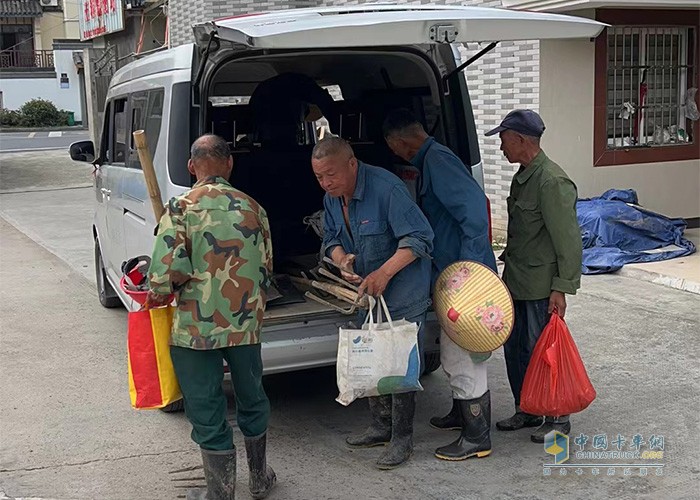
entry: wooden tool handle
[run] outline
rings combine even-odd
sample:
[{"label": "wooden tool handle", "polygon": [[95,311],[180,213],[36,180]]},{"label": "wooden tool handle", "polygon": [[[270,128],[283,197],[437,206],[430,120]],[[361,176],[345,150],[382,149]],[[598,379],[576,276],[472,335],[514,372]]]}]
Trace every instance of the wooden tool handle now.
[{"label": "wooden tool handle", "polygon": [[360,307],[367,308],[368,306],[367,298],[365,295],[362,299],[358,299],[358,293],[340,286],[328,283],[291,276],[290,279],[295,283],[309,287],[315,288],[326,292],[340,299],[352,304],[355,303]]},{"label": "wooden tool handle", "polygon": [[158,222],[166,210],[163,203],[151,154],[149,150],[146,135],[143,130],[139,130],[132,133],[146,183],[156,221]]}]

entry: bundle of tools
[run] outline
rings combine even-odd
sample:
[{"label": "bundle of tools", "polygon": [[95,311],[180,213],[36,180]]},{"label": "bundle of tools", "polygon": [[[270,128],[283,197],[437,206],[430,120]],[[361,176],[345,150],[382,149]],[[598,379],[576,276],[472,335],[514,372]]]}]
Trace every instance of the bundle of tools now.
[{"label": "bundle of tools", "polygon": [[[368,309],[369,304],[367,295],[360,297],[358,291],[358,287],[339,277],[321,266],[317,270],[310,272],[314,279],[310,279],[306,273],[302,273],[305,277],[290,277],[294,283],[320,291],[326,297],[333,297],[349,304],[349,306],[344,308],[330,302],[324,298],[309,291],[305,292],[306,297],[322,304],[344,314],[350,315],[354,313],[359,309]],[[328,257],[324,257],[323,261],[337,268],[339,267]],[[330,281],[322,280],[322,277]]]}]

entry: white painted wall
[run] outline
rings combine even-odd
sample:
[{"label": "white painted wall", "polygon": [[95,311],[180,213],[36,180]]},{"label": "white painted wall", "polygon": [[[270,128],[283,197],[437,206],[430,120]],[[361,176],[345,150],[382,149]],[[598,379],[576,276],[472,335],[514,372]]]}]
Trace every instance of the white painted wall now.
[{"label": "white painted wall", "polygon": [[[75,112],[75,121],[82,121],[80,98],[79,78],[72,57],[73,50],[56,50],[54,56],[56,78],[0,78],[0,89],[3,95],[3,104],[5,108],[15,110],[31,99],[40,98],[53,102],[57,108]],[[69,88],[65,89],[60,87],[60,81],[61,73],[66,73],[69,79]]]},{"label": "white painted wall", "polygon": [[540,45],[540,113],[547,127],[543,140],[543,148],[571,177],[577,185],[581,197],[596,196],[611,188],[632,188],[636,190],[641,204],[651,210],[673,217],[691,218],[700,216],[700,161],[696,160],[614,166],[593,167],[594,62],[595,53],[594,42],[586,41],[543,41]]},{"label": "white painted wall", "polygon": [[[67,103],[60,106],[55,101],[56,106],[75,112],[75,121],[82,121],[80,98],[80,81],[77,70],[72,55],[74,50],[69,49],[67,50],[54,50],[54,60],[57,77],[56,84],[57,88],[54,93],[60,101]],[[69,88],[65,89],[60,87],[60,78],[62,73],[66,74],[69,80]],[[49,96],[44,98],[52,99]]]}]

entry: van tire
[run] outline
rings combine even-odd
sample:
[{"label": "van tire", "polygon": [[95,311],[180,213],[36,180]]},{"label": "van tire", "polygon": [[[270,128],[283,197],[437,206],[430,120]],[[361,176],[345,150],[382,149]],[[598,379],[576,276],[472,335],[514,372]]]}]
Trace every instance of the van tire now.
[{"label": "van tire", "polygon": [[98,296],[101,305],[106,308],[116,308],[122,305],[121,301],[113,288],[107,279],[98,238],[95,240],[95,248],[94,250],[95,260],[96,280]]},{"label": "van tire", "polygon": [[440,357],[440,353],[438,350],[437,352],[425,353],[425,368],[423,374],[426,375],[431,373],[437,370],[441,366]]},{"label": "van tire", "polygon": [[161,411],[165,413],[173,413],[180,412],[184,410],[184,399],[181,399],[169,404],[162,408],[160,408]]}]

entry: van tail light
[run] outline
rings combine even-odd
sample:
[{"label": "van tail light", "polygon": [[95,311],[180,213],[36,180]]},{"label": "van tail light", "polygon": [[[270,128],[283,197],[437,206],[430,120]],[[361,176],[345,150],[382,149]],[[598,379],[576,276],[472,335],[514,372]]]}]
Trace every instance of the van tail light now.
[{"label": "van tail light", "polygon": [[489,242],[492,243],[493,241],[492,225],[491,206],[490,200],[487,195],[486,198],[487,211],[488,223],[488,232]]}]

